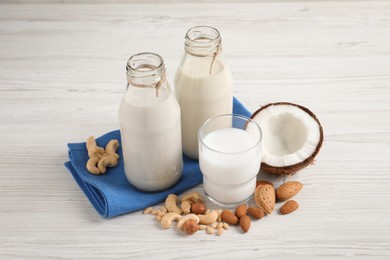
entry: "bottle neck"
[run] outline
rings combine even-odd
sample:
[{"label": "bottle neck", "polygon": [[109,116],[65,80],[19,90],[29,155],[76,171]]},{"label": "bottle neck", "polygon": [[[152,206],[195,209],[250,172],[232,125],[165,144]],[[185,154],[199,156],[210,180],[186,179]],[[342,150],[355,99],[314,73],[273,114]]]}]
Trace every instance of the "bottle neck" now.
[{"label": "bottle neck", "polygon": [[221,38],[220,34],[218,30],[212,27],[206,26],[199,26],[191,28],[187,31],[185,39],[185,50],[187,53],[196,57],[207,57],[212,56],[210,57],[217,56],[221,51]]},{"label": "bottle neck", "polygon": [[141,53],[134,55],[128,60],[126,68],[127,72],[127,81],[128,83],[127,88],[131,87],[146,88],[156,88],[156,96],[158,97],[159,90],[161,86],[166,86],[166,75],[164,62],[162,58],[158,55],[153,53]]}]

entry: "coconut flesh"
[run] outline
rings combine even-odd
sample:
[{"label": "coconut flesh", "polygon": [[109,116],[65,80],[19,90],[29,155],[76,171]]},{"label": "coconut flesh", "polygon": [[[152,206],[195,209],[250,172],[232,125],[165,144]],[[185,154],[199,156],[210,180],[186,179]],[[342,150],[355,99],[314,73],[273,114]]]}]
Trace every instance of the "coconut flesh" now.
[{"label": "coconut flesh", "polygon": [[267,104],[258,110],[250,117],[259,124],[263,132],[262,155],[262,163],[261,168],[268,172],[280,175],[291,175],[310,164],[313,163],[314,158],[320,150],[323,140],[323,132],[322,127],[316,116],[308,109],[299,105],[285,102]]}]

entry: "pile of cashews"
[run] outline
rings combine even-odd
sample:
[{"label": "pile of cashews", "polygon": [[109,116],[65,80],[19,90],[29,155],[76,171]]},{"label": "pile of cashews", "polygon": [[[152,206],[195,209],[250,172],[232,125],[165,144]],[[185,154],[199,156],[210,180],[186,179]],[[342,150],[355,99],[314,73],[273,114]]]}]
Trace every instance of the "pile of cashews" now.
[{"label": "pile of cashews", "polygon": [[[221,220],[221,216],[222,210],[211,210],[205,208],[202,197],[199,192],[193,192],[186,194],[179,198],[174,194],[169,194],[165,201],[165,205],[157,209],[153,209],[153,207],[148,207],[142,213],[155,215],[156,220],[160,222],[162,228],[167,229],[171,228],[174,222],[177,222],[177,229],[182,230],[189,235],[196,233],[199,230],[205,230],[209,234],[215,234],[219,236],[223,234],[223,231],[228,229],[229,225]],[[198,213],[193,205],[203,204],[205,210],[203,214],[196,214]],[[178,205],[180,202],[180,208]]]},{"label": "pile of cashews", "polygon": [[115,167],[118,163],[119,156],[116,152],[119,146],[118,140],[114,139],[109,141],[106,146],[105,149],[101,147],[97,146],[95,138],[91,136],[87,139],[86,146],[88,153],[89,159],[86,164],[86,167],[89,172],[95,175],[105,174],[107,170],[107,167]]}]

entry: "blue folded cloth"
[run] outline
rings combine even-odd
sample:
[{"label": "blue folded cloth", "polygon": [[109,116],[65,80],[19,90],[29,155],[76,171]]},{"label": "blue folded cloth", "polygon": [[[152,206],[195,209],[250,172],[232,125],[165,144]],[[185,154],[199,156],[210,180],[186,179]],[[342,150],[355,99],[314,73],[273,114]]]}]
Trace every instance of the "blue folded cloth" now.
[{"label": "blue folded cloth", "polygon": [[[105,218],[109,218],[146,208],[147,207],[162,202],[170,193],[179,194],[202,182],[202,175],[199,166],[198,161],[190,159],[183,155],[183,160],[184,164],[182,177],[174,186],[161,192],[153,193],[142,192],[130,184],[127,179],[124,172],[121,146],[119,146],[118,153],[120,157],[117,167],[108,168],[107,173],[103,175],[96,176],[89,173],[86,168],[86,163],[89,158],[88,155],[85,142],[81,143],[68,143],[70,161],[65,163],[66,168],[70,171],[78,184],[100,215]],[[115,130],[104,135],[96,139],[98,146],[104,147],[112,139],[117,139],[121,144],[121,139],[119,130]],[[250,112],[235,98],[233,100],[233,113],[246,116],[250,116]]]}]

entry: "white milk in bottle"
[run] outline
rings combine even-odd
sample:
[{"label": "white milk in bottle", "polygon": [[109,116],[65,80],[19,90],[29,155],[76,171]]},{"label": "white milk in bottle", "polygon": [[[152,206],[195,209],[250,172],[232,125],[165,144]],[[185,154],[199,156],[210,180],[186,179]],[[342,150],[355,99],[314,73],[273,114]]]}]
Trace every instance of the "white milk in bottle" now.
[{"label": "white milk in bottle", "polygon": [[183,150],[184,154],[194,159],[198,159],[198,129],[207,119],[220,114],[232,114],[232,101],[233,97],[232,90],[233,80],[229,69],[224,62],[221,53],[221,38],[219,32],[214,28],[206,26],[199,26],[190,29],[187,33],[185,39],[185,53],[176,74],[175,80],[176,96],[181,108],[181,119]]},{"label": "white milk in bottle", "polygon": [[166,80],[165,67],[163,60],[159,55],[152,53],[141,53],[133,56],[129,59],[126,67],[127,71],[128,88],[122,99],[119,111],[119,117],[125,174],[130,183],[140,190],[149,191],[158,191],[168,188],[177,182],[181,176],[183,164],[182,159],[181,129],[180,118],[180,107],[173,93]]}]

